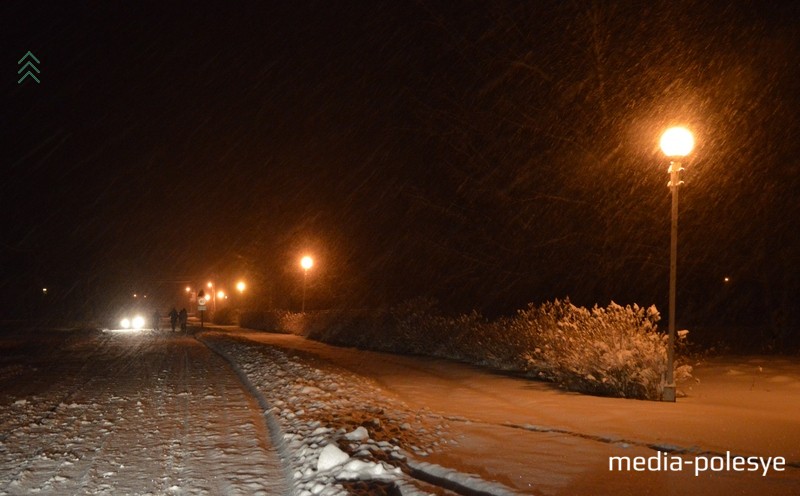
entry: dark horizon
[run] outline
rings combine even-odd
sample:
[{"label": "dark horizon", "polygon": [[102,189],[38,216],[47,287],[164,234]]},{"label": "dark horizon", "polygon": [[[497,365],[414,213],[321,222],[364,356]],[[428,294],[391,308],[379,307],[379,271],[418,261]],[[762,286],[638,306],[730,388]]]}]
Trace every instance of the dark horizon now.
[{"label": "dark horizon", "polygon": [[[694,131],[698,147],[686,160],[679,225],[678,326],[737,325],[771,328],[799,337],[800,247],[798,118],[800,87],[800,6],[792,2],[656,2],[644,5],[621,1],[604,3],[562,2],[430,5],[426,2],[252,3],[190,9],[175,3],[79,7],[43,2],[3,3],[4,163],[0,293],[6,318],[23,312],[45,287],[71,307],[90,301],[94,313],[133,289],[171,294],[186,280],[247,278],[255,297],[289,309],[297,304],[302,272],[297,264],[304,252],[316,257],[309,298],[316,308],[394,304],[417,296],[436,298],[447,312],[478,310],[490,316],[507,314],[529,303],[568,297],[578,305],[617,303],[655,304],[666,318],[669,253],[668,161],[658,149],[659,134],[672,123],[686,125]],[[16,61],[29,50],[41,60],[41,84],[17,84]]]}]

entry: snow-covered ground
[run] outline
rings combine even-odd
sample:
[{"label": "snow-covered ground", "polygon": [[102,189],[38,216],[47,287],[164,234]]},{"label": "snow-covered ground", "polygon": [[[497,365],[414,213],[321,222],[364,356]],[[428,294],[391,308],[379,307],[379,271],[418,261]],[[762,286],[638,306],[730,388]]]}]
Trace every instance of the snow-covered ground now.
[{"label": "snow-covered ground", "polygon": [[[676,403],[665,403],[595,397],[563,392],[548,384],[492,373],[468,365],[421,357],[398,356],[329,346],[294,336],[244,331],[231,328],[213,335],[215,339],[239,338],[296,352],[296,360],[319,369],[324,377],[332,370],[349,372],[362,383],[378,390],[368,398],[382,396],[381,402],[395,400],[399,406],[394,411],[415,412],[426,433],[436,434],[411,444],[401,437],[396,443],[413,459],[447,467],[458,474],[472,473],[484,481],[496,482],[516,492],[531,494],[798,494],[800,486],[800,362],[776,357],[725,357],[696,365],[696,382],[682,386],[687,396]],[[729,452],[734,456],[784,457],[788,466],[781,472],[772,471],[763,477],[760,472],[710,471],[695,476],[688,464],[682,471],[609,472],[609,456],[650,457],[664,452],[694,462],[696,457],[723,457]],[[303,396],[290,396],[289,407],[303,409]],[[358,423],[348,422],[345,431]]]},{"label": "snow-covered ground", "polygon": [[31,494],[256,494],[267,495],[284,494],[287,490],[284,468],[271,443],[261,410],[226,362],[191,337],[148,332],[32,332],[27,335],[0,336],[0,494],[26,495]]},{"label": "snow-covered ground", "polygon": [[[328,346],[296,337],[225,328],[200,331],[188,336],[163,332],[75,332],[3,333],[0,342],[0,494],[499,494],[797,494],[800,487],[800,363],[783,359],[750,357],[719,359],[696,367],[699,382],[685,387],[688,396],[673,404],[593,397],[561,392],[550,385],[492,373],[462,364],[425,358],[397,356]],[[787,469],[767,473],[722,471],[694,474],[693,469],[632,472],[609,471],[609,456],[673,456],[692,461],[698,458],[726,455],[785,457]]]},{"label": "snow-covered ground", "polygon": [[211,332],[200,333],[199,339],[231,362],[265,407],[272,422],[277,444],[287,460],[295,490],[299,496],[345,494],[379,494],[400,492],[404,494],[451,494],[447,489],[474,494],[510,495],[516,493],[502,484],[425,461],[440,446],[458,442],[449,437],[447,419],[424,408],[413,408],[387,394],[372,380],[326,362],[302,351],[269,346],[237,338],[228,332]]}]

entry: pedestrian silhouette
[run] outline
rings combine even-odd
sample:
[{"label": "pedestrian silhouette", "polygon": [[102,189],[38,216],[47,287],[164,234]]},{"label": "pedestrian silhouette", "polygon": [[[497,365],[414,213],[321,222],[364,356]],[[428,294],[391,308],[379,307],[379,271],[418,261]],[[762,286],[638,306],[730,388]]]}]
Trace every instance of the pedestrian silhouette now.
[{"label": "pedestrian silhouette", "polygon": [[181,331],[185,333],[187,329],[187,321],[188,317],[187,312],[185,308],[182,308],[179,314],[180,327]]},{"label": "pedestrian silhouette", "polygon": [[157,309],[156,309],[153,314],[153,330],[156,331],[160,330],[160,314]]},{"label": "pedestrian silhouette", "polygon": [[170,312],[169,314],[172,332],[175,332],[178,319],[179,315],[178,312],[175,307],[173,307]]}]

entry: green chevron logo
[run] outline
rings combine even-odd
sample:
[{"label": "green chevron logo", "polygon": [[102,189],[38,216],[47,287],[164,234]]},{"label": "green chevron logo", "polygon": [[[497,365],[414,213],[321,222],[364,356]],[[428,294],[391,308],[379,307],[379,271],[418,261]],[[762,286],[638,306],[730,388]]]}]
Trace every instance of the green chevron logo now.
[{"label": "green chevron logo", "polygon": [[23,74],[17,81],[20,85],[28,77],[32,78],[37,84],[41,81],[37,78],[36,74],[40,74],[40,71],[35,64],[40,64],[39,60],[31,51],[27,51],[27,53],[18,61],[18,65],[23,65],[18,71],[18,75]]}]

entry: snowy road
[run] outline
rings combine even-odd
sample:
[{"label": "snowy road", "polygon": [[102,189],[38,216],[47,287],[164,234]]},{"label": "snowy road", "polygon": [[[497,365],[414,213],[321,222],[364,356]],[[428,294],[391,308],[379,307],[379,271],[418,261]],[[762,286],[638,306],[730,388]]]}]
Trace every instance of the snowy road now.
[{"label": "snowy road", "polygon": [[283,468],[270,442],[266,425],[257,402],[242,386],[230,365],[190,336],[148,333],[39,331],[36,336],[3,334],[0,344],[0,494],[252,494],[275,495],[287,493]]}]

